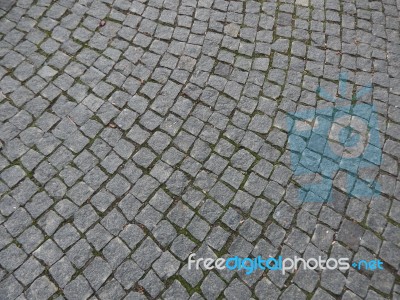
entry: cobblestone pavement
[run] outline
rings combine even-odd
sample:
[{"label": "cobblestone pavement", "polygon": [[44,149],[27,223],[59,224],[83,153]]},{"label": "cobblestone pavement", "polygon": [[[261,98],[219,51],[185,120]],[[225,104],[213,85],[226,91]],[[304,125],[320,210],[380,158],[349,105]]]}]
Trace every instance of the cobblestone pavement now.
[{"label": "cobblestone pavement", "polygon": [[[0,279],[0,299],[278,299],[400,299],[400,188],[399,173],[400,143],[400,76],[399,1],[338,0],[254,1],[194,0],[86,0],[18,0],[14,5],[9,1],[1,1],[0,20]],[[293,164],[288,146],[287,113],[337,105],[320,97],[316,91],[319,85],[336,97],[340,73],[347,73],[350,89],[346,99],[372,104],[377,109],[381,155],[372,170],[357,175],[362,180],[371,175],[381,184],[381,194],[368,197],[350,197],[346,185],[346,168],[334,174],[333,200],[326,202],[301,202],[297,194],[301,180],[293,176]],[[187,259],[192,251],[197,257],[256,256],[349,257],[351,261],[381,259],[384,263],[384,271],[301,270],[283,275],[275,271],[245,275],[243,271],[188,270]],[[373,91],[360,99],[354,99],[353,93],[369,83],[373,83]]]}]

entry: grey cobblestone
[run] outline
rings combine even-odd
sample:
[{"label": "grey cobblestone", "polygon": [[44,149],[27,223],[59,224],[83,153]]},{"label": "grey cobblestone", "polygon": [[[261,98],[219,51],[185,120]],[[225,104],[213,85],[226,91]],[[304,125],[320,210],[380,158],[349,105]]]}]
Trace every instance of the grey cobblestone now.
[{"label": "grey cobblestone", "polygon": [[[400,240],[398,236],[400,216],[399,152],[400,104],[398,48],[400,42],[398,30],[399,3],[395,1],[231,1],[209,0],[125,1],[0,1],[0,299],[266,299],[397,299],[399,295]],[[295,155],[289,149],[291,131],[285,119],[289,113],[334,107],[316,91],[319,85],[335,97],[340,95],[343,81],[337,79],[341,71],[347,72],[349,89],[340,101],[352,100],[352,104],[373,103],[378,116],[379,144],[374,144],[382,153],[372,158],[374,170],[347,170],[342,164],[336,175],[327,174],[321,163],[320,173],[334,179],[331,202],[302,203],[298,198],[299,179],[294,176]],[[248,276],[244,272],[188,270],[187,259],[191,252],[203,257],[258,256],[349,257],[351,261],[381,259],[385,270],[374,271],[312,270],[299,269],[289,274],[257,271]],[[348,178],[358,175],[354,190],[362,183],[371,184],[370,175],[378,179],[380,195],[358,197],[348,194]],[[355,100],[353,93],[371,81],[373,92]],[[303,143],[312,148],[326,158],[329,146]],[[335,114],[341,111],[340,104],[335,103]],[[337,117],[325,115],[324,121]]]}]

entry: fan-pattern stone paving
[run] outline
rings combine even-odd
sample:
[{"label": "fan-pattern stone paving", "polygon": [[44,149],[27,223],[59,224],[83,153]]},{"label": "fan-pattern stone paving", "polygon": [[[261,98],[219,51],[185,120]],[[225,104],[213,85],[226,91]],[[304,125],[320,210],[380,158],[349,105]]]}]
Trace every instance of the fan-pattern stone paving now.
[{"label": "fan-pattern stone paving", "polygon": [[[314,299],[400,299],[400,201],[399,161],[400,155],[400,76],[399,1],[338,0],[236,1],[212,0],[80,0],[30,0],[1,1],[0,8],[0,299]],[[373,169],[355,175],[363,180],[371,175],[381,185],[379,196],[353,198],[346,188],[347,169],[343,168],[333,175],[332,201],[302,202],[298,196],[300,180],[293,175],[293,159],[288,143],[287,113],[336,106],[319,95],[318,86],[337,97],[341,72],[347,74],[349,90],[346,101],[357,101],[375,106],[381,152]],[[188,270],[187,259],[191,252],[200,257],[254,256],[348,257],[352,260],[382,259],[385,270],[373,272],[352,270],[296,271],[282,275],[277,271],[261,272],[245,275],[243,271]],[[373,89],[368,95],[356,100],[352,95],[372,82]]]}]

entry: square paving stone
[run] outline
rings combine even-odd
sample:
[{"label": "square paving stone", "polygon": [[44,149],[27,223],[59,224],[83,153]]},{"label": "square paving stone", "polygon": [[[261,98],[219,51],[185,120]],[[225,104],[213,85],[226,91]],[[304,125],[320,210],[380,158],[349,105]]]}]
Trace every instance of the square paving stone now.
[{"label": "square paving stone", "polygon": [[75,273],[75,269],[66,257],[64,257],[61,259],[52,266],[49,270],[50,274],[60,287],[65,287],[66,284],[70,282],[71,279],[73,274]]},{"label": "square paving stone", "polygon": [[15,273],[16,278],[22,283],[25,285],[28,285],[43,272],[44,268],[40,263],[39,261],[34,258],[30,257],[29,259],[25,261],[25,262]]},{"label": "square paving stone", "polygon": [[11,245],[4,249],[0,252],[0,263],[3,268],[10,272],[14,270],[24,262],[27,257],[27,256],[24,252],[14,244],[11,244]]},{"label": "square paving stone", "polygon": [[95,257],[91,262],[85,269],[82,273],[89,282],[91,286],[95,291],[99,289],[113,271],[106,261],[99,257]]}]

